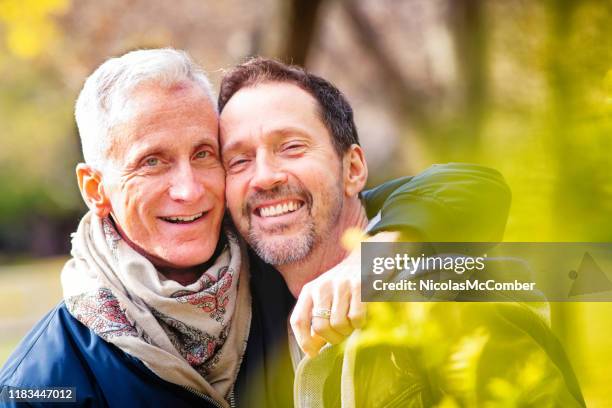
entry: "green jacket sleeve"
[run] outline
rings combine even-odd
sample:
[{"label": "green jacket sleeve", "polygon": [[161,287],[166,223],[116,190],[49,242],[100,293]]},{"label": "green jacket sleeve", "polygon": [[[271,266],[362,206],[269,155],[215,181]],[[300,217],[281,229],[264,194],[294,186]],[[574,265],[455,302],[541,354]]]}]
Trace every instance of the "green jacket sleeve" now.
[{"label": "green jacket sleeve", "polygon": [[374,233],[384,231],[400,231],[430,242],[465,241],[498,242],[502,238],[512,197],[508,186],[498,171],[480,165],[460,163],[436,164],[414,177],[405,177],[390,181],[370,190],[364,191],[362,196],[369,219],[381,211],[381,218],[369,232]]}]

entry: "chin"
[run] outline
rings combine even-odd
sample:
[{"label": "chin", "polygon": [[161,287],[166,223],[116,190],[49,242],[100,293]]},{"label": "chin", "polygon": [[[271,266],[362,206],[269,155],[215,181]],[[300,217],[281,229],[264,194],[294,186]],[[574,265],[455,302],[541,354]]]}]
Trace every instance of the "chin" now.
[{"label": "chin", "polygon": [[309,229],[299,234],[280,234],[273,236],[267,236],[264,234],[254,234],[249,236],[249,243],[258,255],[261,258],[267,263],[274,265],[284,265],[304,261],[312,252],[316,239],[315,235]]}]

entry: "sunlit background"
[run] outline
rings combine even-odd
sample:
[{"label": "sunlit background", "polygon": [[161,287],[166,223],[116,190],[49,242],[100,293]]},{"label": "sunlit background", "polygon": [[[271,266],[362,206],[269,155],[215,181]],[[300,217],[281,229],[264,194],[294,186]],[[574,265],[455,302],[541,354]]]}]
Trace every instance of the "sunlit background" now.
[{"label": "sunlit background", "polygon": [[[74,167],[80,159],[80,147],[72,114],[73,104],[85,77],[106,58],[137,48],[170,46],[186,50],[208,71],[217,87],[224,70],[250,55],[261,54],[303,65],[335,83],[351,100],[370,167],[372,185],[400,175],[415,174],[434,162],[467,161],[488,165],[502,171],[514,194],[505,237],[506,241],[612,241],[612,3],[595,0],[526,0],[266,0],[262,1],[138,0],[71,1],[67,0],[0,0],[0,364],[32,324],[60,299],[59,272],[69,250],[69,238],[84,210],[75,182]],[[564,304],[552,305],[553,330],[566,346],[589,406],[612,406],[608,383],[612,361],[612,306],[607,303]]]}]

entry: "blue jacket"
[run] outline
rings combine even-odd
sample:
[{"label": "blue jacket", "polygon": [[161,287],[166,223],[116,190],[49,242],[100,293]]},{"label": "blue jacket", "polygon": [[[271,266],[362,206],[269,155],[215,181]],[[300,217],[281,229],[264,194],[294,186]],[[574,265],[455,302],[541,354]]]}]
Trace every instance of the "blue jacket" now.
[{"label": "blue jacket", "polygon": [[[75,387],[77,406],[100,407],[213,407],[218,406],[206,396],[200,396],[177,385],[167,382],[156,375],[137,359],[125,353],[112,344],[106,342],[74,318],[68,311],[65,305],[62,301],[32,329],[13,353],[0,372],[0,387],[11,386],[22,388]],[[17,403],[5,400],[0,405],[17,406]],[[30,402],[31,406],[45,406],[49,404]]]}]

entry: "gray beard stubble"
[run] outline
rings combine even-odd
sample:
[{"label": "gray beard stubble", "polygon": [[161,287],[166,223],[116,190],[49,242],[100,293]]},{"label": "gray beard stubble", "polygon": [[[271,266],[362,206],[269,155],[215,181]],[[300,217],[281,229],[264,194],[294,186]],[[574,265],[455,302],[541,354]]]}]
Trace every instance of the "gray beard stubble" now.
[{"label": "gray beard stubble", "polygon": [[294,263],[304,260],[311,252],[316,245],[323,241],[330,233],[330,231],[337,222],[340,215],[343,203],[342,190],[341,185],[338,185],[338,194],[334,194],[334,197],[326,196],[322,197],[323,201],[333,202],[326,220],[327,224],[325,231],[318,231],[310,214],[313,202],[303,204],[308,206],[309,216],[304,233],[295,238],[289,239],[266,239],[264,231],[255,231],[250,221],[247,237],[248,243],[255,251],[258,256],[265,262],[272,265],[282,265]]}]

